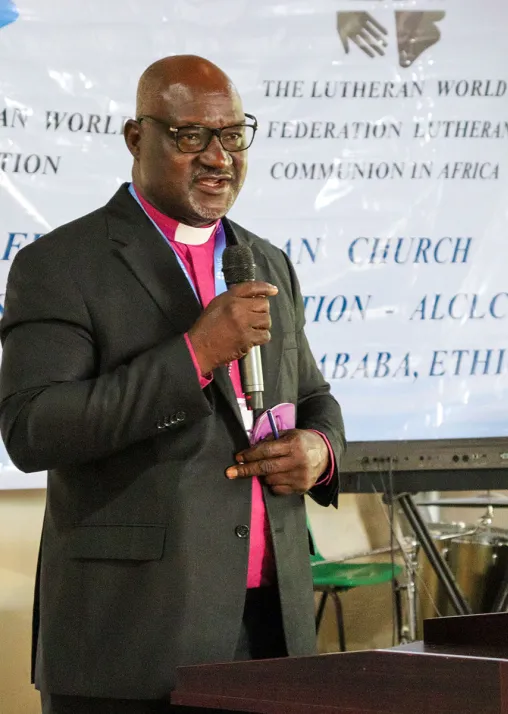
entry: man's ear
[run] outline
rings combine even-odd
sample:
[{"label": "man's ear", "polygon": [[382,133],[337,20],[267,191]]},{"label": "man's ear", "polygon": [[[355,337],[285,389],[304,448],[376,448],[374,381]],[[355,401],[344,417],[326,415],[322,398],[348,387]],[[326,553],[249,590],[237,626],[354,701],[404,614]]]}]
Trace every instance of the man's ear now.
[{"label": "man's ear", "polygon": [[132,119],[128,119],[124,126],[124,140],[130,152],[134,159],[138,159],[139,157],[141,134],[141,127],[139,123]]}]

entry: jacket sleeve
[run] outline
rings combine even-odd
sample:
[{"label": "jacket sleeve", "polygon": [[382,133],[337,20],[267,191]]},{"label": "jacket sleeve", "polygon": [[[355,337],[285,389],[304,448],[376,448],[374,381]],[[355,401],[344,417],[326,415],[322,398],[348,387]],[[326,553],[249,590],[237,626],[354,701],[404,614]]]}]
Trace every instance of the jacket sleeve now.
[{"label": "jacket sleeve", "polygon": [[44,470],[106,457],[134,443],[205,417],[212,413],[209,403],[200,386],[194,365],[183,335],[171,337],[140,354],[108,373],[99,374],[99,351],[94,336],[93,325],[80,291],[69,270],[61,269],[62,261],[52,261],[50,251],[34,250],[36,244],[20,251],[12,264],[8,280],[4,312],[0,329],[3,350],[0,374],[0,429],[7,451],[17,467],[26,472]]},{"label": "jacket sleeve", "polygon": [[340,458],[346,447],[343,419],[340,406],[330,392],[330,386],[324,379],[318,368],[304,331],[305,321],[304,306],[300,288],[295,271],[289,259],[284,254],[290,274],[295,308],[295,319],[298,354],[298,379],[297,428],[316,430],[326,435],[334,454],[335,460],[334,468],[330,478],[315,486],[308,494],[321,505],[326,506],[332,504],[337,507],[338,502]]}]

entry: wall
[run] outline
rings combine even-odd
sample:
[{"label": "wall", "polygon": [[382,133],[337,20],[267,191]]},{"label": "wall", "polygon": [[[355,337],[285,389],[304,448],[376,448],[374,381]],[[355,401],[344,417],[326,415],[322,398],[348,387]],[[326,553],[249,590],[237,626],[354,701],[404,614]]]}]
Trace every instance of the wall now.
[{"label": "wall", "polygon": [[45,492],[41,490],[25,491],[0,491],[0,690],[1,714],[36,714],[40,712],[39,697],[30,684],[30,659],[31,613],[34,578],[45,499]]}]

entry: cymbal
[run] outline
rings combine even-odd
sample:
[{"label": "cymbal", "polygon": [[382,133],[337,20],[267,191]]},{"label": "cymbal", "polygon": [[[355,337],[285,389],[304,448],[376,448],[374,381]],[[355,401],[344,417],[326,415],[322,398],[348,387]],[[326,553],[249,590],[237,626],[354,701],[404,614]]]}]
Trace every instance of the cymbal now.
[{"label": "cymbal", "polygon": [[503,496],[481,495],[477,495],[479,496],[458,498],[457,497],[432,499],[428,501],[417,501],[415,505],[422,506],[460,507],[484,507],[488,506],[499,507],[508,507],[508,497]]}]

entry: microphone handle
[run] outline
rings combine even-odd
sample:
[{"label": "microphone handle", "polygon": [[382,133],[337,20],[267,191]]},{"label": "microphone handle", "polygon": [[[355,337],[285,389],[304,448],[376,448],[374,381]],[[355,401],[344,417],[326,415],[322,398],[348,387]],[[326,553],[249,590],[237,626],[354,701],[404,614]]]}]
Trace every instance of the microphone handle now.
[{"label": "microphone handle", "polygon": [[263,373],[260,347],[255,345],[240,361],[241,380],[243,390],[246,397],[247,407],[254,411],[263,410],[263,396],[264,388]]}]

